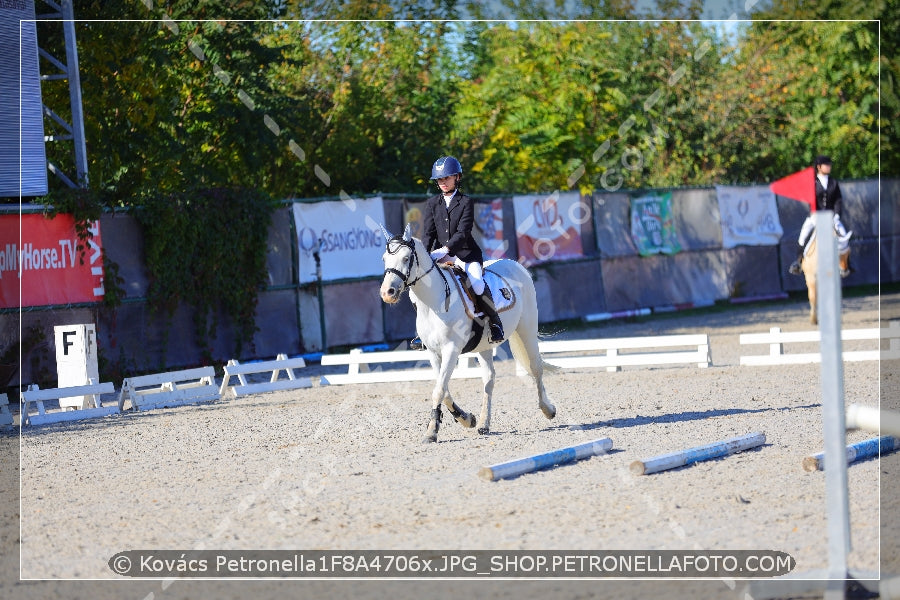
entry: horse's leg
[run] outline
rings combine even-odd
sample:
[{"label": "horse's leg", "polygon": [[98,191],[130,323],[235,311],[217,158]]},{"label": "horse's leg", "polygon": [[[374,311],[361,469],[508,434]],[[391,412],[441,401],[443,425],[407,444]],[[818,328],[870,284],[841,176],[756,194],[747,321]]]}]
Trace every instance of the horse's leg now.
[{"label": "horse's leg", "polygon": [[810,306],[810,324],[817,325],[817,314],[816,310],[817,296],[816,281],[807,281],[808,295]]},{"label": "horse's leg", "polygon": [[438,432],[440,428],[442,414],[440,404],[446,389],[446,385],[442,383],[443,361],[440,353],[429,349],[430,361],[436,375],[436,385],[432,393],[432,406],[431,415],[423,443],[436,442]]},{"label": "horse's leg", "polygon": [[449,379],[455,366],[459,356],[458,352],[454,352],[454,357],[447,375],[448,382],[445,389],[446,389],[443,399],[443,403],[453,417],[463,426],[467,428],[473,428],[476,424],[476,420],[474,415],[462,409],[455,403],[449,390]]},{"label": "horse's leg", "polygon": [[435,442],[440,427],[441,417],[441,406],[442,402],[447,406],[453,416],[462,424],[467,427],[474,427],[475,422],[473,417],[460,409],[453,401],[449,393],[449,382],[459,355],[459,349],[454,349],[449,352],[435,357],[433,363],[437,369],[437,380],[432,393],[432,406],[431,417],[423,442]]},{"label": "horse's leg", "polygon": [[481,412],[478,421],[482,424],[478,429],[478,434],[487,434],[490,430],[490,419],[492,394],[495,378],[495,368],[493,360],[493,351],[490,349],[480,353],[479,358],[482,368],[482,379],[484,388],[482,402]]},{"label": "horse's leg", "polygon": [[556,408],[550,401],[543,383],[543,370],[544,364],[539,351],[537,335],[529,335],[525,340],[518,329],[509,338],[510,347],[514,356],[519,363],[524,366],[533,379],[538,391],[539,406],[544,415],[549,419],[553,419],[556,414]]}]

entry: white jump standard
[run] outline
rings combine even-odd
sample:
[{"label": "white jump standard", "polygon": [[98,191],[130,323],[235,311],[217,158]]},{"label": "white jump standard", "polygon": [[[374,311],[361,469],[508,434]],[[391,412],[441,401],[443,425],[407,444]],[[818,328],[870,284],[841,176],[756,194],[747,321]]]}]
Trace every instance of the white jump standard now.
[{"label": "white jump standard", "polygon": [[894,411],[880,410],[874,407],[864,406],[856,404],[850,404],[846,410],[846,424],[848,429],[861,429],[877,433],[896,436],[900,437],[900,413]]},{"label": "white jump standard", "polygon": [[608,437],[595,440],[577,445],[559,449],[545,453],[484,467],[479,472],[479,476],[490,481],[495,481],[505,478],[510,478],[549,467],[570,463],[608,452],[612,448],[613,442]]},{"label": "white jump standard", "polygon": [[756,432],[709,444],[658,456],[641,461],[634,461],[630,466],[630,470],[637,475],[651,474],[680,467],[698,462],[715,459],[763,445],[766,441],[765,432]]}]

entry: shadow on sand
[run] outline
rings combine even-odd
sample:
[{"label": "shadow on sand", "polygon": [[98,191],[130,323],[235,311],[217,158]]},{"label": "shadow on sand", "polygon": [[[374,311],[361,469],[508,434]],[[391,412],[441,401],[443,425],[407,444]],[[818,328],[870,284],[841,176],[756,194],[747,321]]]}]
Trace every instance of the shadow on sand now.
[{"label": "shadow on sand", "polygon": [[559,425],[558,429],[583,430],[590,430],[604,428],[622,428],[661,423],[672,423],[705,419],[738,414],[751,414],[775,411],[786,411],[817,408],[822,405],[817,403],[803,406],[793,407],[750,409],[733,408],[729,409],[719,409],[703,411],[693,411],[651,416],[638,415],[631,418],[623,418],[576,425]]}]

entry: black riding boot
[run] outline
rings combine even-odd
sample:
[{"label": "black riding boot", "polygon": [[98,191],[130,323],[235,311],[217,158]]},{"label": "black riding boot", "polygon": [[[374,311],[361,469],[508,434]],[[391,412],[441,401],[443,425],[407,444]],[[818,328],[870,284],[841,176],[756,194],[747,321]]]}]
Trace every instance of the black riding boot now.
[{"label": "black riding boot", "polygon": [[483,293],[477,297],[478,303],[477,309],[484,313],[487,317],[489,322],[490,338],[490,343],[499,343],[504,341],[505,336],[500,318],[497,312],[488,286],[485,283],[485,288]]},{"label": "black riding boot", "polygon": [[[410,350],[424,350],[425,347],[420,337],[417,334],[413,339],[409,341],[408,345]],[[412,305],[415,310],[418,310],[416,305],[413,301]]]},{"label": "black riding boot", "polygon": [[795,261],[790,265],[788,270],[790,274],[798,275],[802,274],[802,269],[801,265],[804,253],[805,246],[798,244],[799,248],[797,257]]}]

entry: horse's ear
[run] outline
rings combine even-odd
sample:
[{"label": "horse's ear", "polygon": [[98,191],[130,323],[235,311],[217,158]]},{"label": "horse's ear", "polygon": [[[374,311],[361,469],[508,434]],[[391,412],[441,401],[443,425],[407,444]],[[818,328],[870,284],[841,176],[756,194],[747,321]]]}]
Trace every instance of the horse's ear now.
[{"label": "horse's ear", "polygon": [[403,237],[404,241],[409,241],[412,239],[411,228],[411,223],[407,223],[407,224],[404,231]]},{"label": "horse's ear", "polygon": [[392,233],[391,235],[382,223],[381,227],[383,234],[385,238],[385,243],[387,243],[393,238]]}]

